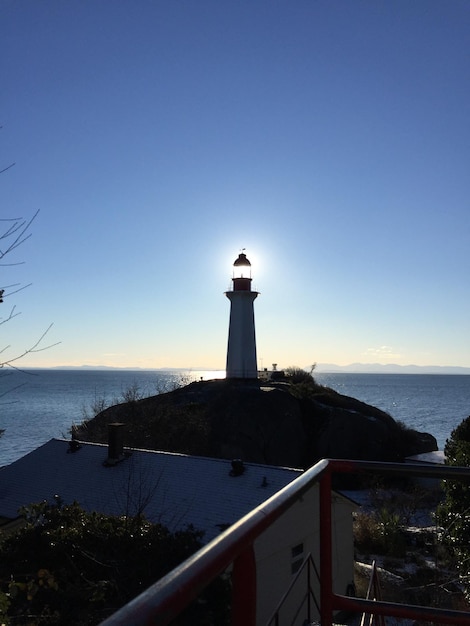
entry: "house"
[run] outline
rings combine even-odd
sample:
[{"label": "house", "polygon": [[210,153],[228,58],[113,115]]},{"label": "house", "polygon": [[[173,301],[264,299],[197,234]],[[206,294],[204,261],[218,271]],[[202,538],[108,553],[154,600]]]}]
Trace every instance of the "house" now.
[{"label": "house", "polygon": [[[299,476],[303,470],[234,461],[136,449],[124,450],[118,439],[111,437],[108,445],[53,439],[15,462],[0,469],[0,521],[12,521],[18,518],[18,511],[21,506],[45,500],[53,502],[57,495],[67,504],[77,500],[84,509],[114,515],[129,515],[144,514],[150,521],[163,524],[173,531],[183,529],[189,525],[204,532],[203,542],[209,542],[228,527]],[[265,624],[288,587],[306,555],[311,553],[318,568],[319,548],[318,489],[315,485],[311,490],[264,533],[255,543],[255,555],[257,571],[257,623]],[[352,502],[336,493],[333,507],[334,573],[335,592],[345,593],[353,580]],[[299,605],[307,587],[296,585],[283,610],[289,612]]]}]

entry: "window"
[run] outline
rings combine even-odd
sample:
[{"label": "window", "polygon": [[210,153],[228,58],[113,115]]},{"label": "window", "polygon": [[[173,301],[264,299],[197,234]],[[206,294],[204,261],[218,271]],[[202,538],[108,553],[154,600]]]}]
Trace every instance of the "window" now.
[{"label": "window", "polygon": [[300,568],[303,562],[304,558],[304,547],[303,543],[301,543],[296,545],[291,548],[291,574],[295,574]]}]

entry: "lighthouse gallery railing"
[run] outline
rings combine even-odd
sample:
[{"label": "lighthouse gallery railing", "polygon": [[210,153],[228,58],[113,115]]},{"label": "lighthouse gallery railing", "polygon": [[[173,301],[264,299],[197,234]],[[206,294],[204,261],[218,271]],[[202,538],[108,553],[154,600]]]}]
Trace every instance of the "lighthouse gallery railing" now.
[{"label": "lighthouse gallery railing", "polygon": [[466,612],[355,598],[333,593],[331,508],[332,502],[332,475],[336,473],[389,474],[455,479],[470,481],[470,468],[442,466],[410,463],[405,464],[347,460],[322,460],[248,514],[180,565],[102,623],[102,626],[124,626],[167,625],[188,605],[195,599],[209,583],[232,565],[232,626],[256,626],[256,569],[253,544],[256,539],[303,495],[315,483],[320,483],[320,617],[322,626],[332,626],[334,612],[339,610],[429,621],[437,623],[470,625],[470,615]]}]

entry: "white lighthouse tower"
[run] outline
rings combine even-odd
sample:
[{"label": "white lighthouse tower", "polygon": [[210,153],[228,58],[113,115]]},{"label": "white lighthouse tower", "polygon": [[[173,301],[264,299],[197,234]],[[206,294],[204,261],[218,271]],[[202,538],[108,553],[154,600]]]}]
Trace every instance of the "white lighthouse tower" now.
[{"label": "white lighthouse tower", "polygon": [[226,378],[256,379],[258,376],[254,316],[254,301],[259,293],[251,290],[251,263],[242,251],[233,264],[233,275],[232,279],[233,289],[225,294],[231,302],[226,369]]}]

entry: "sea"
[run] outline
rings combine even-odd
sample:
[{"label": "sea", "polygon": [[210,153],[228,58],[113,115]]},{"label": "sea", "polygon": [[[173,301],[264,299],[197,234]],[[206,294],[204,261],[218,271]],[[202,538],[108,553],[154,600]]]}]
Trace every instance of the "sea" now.
[{"label": "sea", "polygon": [[[83,369],[44,369],[4,372],[0,379],[0,430],[4,431],[0,439],[0,467],[11,463],[52,438],[69,438],[72,426],[94,416],[99,409],[121,402],[130,397],[147,397],[171,390],[195,380],[207,380],[225,377],[225,371],[175,370],[149,370]],[[470,415],[470,375],[432,374],[391,374],[313,373],[318,383],[381,409],[411,428],[435,435],[439,449],[444,449],[446,440],[463,419]]]}]

